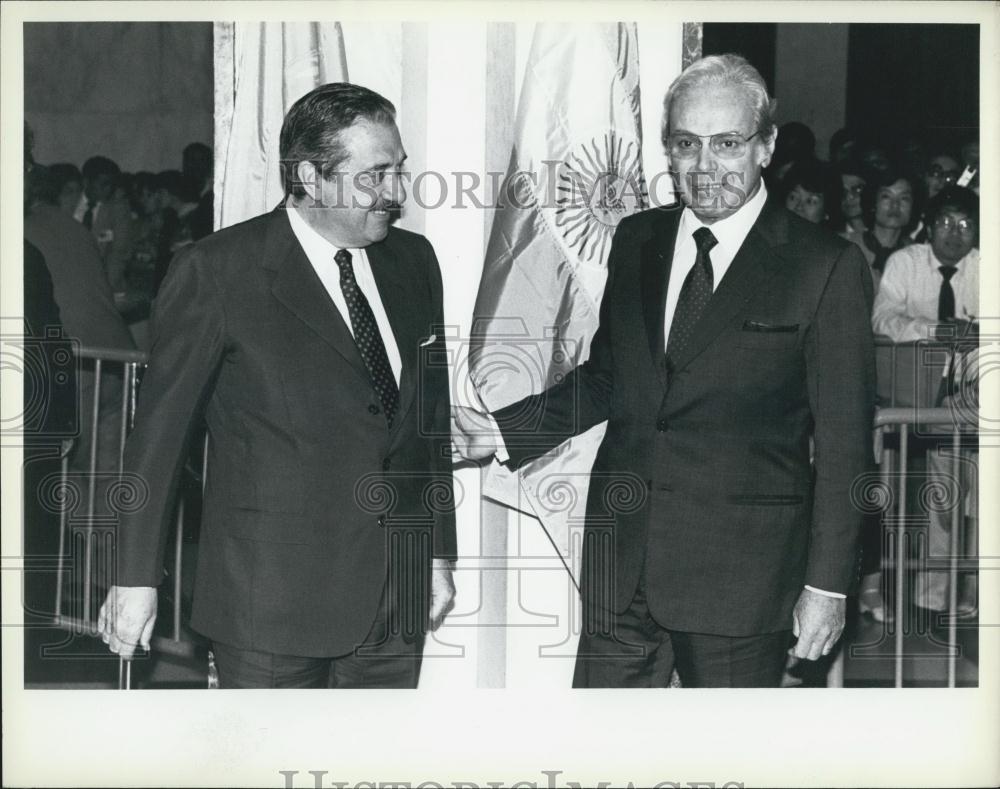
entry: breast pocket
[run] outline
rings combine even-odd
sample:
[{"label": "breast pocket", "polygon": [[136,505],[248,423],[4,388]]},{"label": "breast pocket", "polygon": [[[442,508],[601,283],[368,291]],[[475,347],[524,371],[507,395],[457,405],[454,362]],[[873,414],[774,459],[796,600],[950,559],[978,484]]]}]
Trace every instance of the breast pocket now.
[{"label": "breast pocket", "polygon": [[751,350],[776,351],[782,351],[794,348],[799,340],[799,331],[797,327],[790,330],[753,330],[743,329],[737,332],[735,347]]}]

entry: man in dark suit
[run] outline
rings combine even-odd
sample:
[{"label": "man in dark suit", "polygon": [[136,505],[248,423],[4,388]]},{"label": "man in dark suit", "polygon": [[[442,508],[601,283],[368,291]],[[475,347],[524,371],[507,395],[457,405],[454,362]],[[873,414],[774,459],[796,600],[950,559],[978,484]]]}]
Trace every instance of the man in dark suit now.
[{"label": "man in dark suit", "polygon": [[779,684],[791,635],[798,636],[791,654],[813,660],[829,653],[843,631],[846,595],[855,578],[859,514],[851,504],[852,484],[870,465],[874,386],[873,346],[869,320],[873,288],[858,250],[767,200],[760,174],[775,149],[772,104],[760,75],[742,57],[726,55],[705,58],[686,69],[666,94],[663,138],[683,206],[646,211],[622,221],[614,238],[600,320],[587,361],[556,386],[492,414],[500,433],[469,409],[456,409],[456,445],[467,458],[484,457],[501,448],[515,465],[543,454],[568,437],[608,419],[606,436],[596,458],[588,499],[582,584],[585,619],[573,685],[579,687],[666,686],[675,666],[685,686],[774,686]]},{"label": "man in dark suit", "polygon": [[79,207],[79,219],[93,236],[98,245],[106,276],[113,292],[123,292],[126,288],[126,280],[133,247],[131,214],[127,201],[114,197],[121,174],[118,165],[106,157],[96,156],[86,161],[82,169],[86,204]]},{"label": "man in dark suit", "polygon": [[454,512],[448,441],[449,386],[444,368],[423,361],[445,355],[441,280],[434,252],[425,238],[390,226],[394,210],[402,202],[401,171],[405,157],[391,102],[363,87],[335,82],[318,88],[297,101],[285,117],[280,144],[286,187],[285,203],[273,212],[210,235],[178,256],[160,290],[154,312],[154,346],[139,398],[136,426],[127,443],[125,467],[148,485],[148,500],[138,513],[122,516],[117,542],[118,586],[110,590],[98,623],[111,649],[125,656],[150,643],[172,496],[198,406],[204,403],[210,442],[192,626],[211,638],[222,687],[415,687],[426,626],[443,618],[453,597],[450,562],[455,558]]}]

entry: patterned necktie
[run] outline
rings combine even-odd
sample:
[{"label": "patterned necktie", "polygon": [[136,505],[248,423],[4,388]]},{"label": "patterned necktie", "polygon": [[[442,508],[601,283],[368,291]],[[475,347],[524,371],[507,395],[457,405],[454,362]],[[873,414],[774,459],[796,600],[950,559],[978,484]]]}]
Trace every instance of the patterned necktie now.
[{"label": "patterned necktie", "polygon": [[698,320],[712,295],[714,276],[709,252],[718,242],[708,227],[701,227],[693,233],[697,248],[697,256],[693,267],[683,282],[671,326],[666,350],[668,370],[671,366],[671,359],[676,358],[688,341]]},{"label": "patterned necktie", "polygon": [[83,224],[88,230],[92,228],[93,220],[93,216],[94,210],[92,206],[89,206],[86,210],[83,219]]},{"label": "patterned necktie", "polygon": [[942,321],[953,319],[955,316],[955,295],[950,280],[957,270],[957,266],[940,266],[939,270],[943,278],[940,290],[938,309],[938,319]]},{"label": "patterned necktie", "polygon": [[340,270],[340,285],[347,304],[355,341],[368,371],[372,385],[379,397],[390,428],[399,404],[399,391],[374,314],[368,301],[358,285],[354,273],[351,252],[342,248],[335,254],[335,260]]}]

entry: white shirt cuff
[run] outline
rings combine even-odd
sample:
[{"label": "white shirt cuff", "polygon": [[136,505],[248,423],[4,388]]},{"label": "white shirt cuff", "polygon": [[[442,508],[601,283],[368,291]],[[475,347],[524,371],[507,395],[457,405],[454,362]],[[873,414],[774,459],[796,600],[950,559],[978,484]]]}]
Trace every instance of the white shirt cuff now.
[{"label": "white shirt cuff", "polygon": [[840,593],[832,592],[816,588],[809,585],[805,585],[804,588],[818,594],[829,597],[841,599],[845,599],[847,595]]},{"label": "white shirt cuff", "polygon": [[507,462],[510,458],[505,446],[498,424],[491,414],[487,414],[490,424],[490,426],[494,433],[496,444],[495,456],[498,461],[502,463]]}]

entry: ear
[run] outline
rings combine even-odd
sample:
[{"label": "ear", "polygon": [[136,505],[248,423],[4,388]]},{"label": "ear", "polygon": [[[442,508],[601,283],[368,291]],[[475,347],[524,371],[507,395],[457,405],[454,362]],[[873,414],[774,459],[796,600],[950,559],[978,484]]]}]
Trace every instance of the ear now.
[{"label": "ear", "polygon": [[767,167],[771,162],[775,148],[778,131],[776,126],[772,125],[769,136],[766,140],[764,144],[765,153],[762,155],[760,165],[762,167]]},{"label": "ear", "polygon": [[311,200],[316,201],[318,193],[318,186],[321,176],[314,164],[309,160],[297,162],[295,172],[296,179],[301,185]]}]

